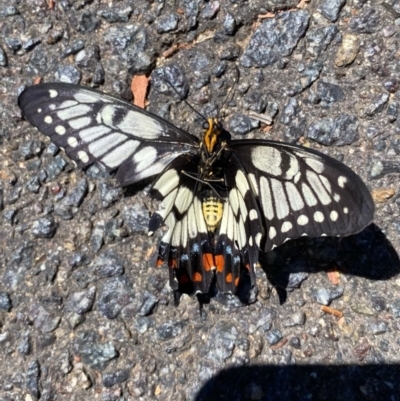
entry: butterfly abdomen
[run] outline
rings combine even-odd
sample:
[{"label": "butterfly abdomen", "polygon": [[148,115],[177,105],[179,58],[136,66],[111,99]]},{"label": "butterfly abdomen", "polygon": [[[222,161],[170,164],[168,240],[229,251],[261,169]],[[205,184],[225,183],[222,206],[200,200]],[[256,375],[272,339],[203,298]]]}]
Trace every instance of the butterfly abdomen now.
[{"label": "butterfly abdomen", "polygon": [[214,196],[208,195],[206,194],[202,201],[202,209],[204,218],[209,232],[214,233],[221,221],[223,213],[224,204],[222,200]]}]

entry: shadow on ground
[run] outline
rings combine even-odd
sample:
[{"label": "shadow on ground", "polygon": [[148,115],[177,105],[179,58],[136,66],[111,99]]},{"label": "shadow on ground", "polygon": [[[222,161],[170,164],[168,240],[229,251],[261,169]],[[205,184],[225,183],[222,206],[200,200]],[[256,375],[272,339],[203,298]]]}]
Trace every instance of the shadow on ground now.
[{"label": "shadow on ground", "polygon": [[225,369],[205,383],[195,398],[196,401],[301,401],[319,401],[323,400],[332,401],[400,401],[400,364],[391,365],[354,365],[332,366],[317,365],[309,366],[302,365],[290,366],[263,366],[241,367]]},{"label": "shadow on ground", "polygon": [[269,253],[260,255],[260,263],[270,283],[276,288],[280,298],[280,302],[284,303],[286,299],[286,288],[291,287],[290,280],[290,274],[305,272],[311,274],[326,271],[338,270],[346,274],[357,276],[372,280],[387,280],[400,273],[400,261],[398,255],[386,237],[376,225],[372,224],[358,234],[341,238],[331,237],[309,238],[304,237],[289,241]]}]

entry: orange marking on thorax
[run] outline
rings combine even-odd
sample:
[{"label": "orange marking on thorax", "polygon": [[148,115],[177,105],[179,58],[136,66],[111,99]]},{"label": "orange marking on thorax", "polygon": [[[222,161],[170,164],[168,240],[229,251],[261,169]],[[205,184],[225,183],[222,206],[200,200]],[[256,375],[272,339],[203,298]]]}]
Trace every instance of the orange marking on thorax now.
[{"label": "orange marking on thorax", "polygon": [[161,267],[164,263],[164,261],[160,258],[158,258],[156,263],[156,267]]},{"label": "orange marking on thorax", "polygon": [[229,273],[227,274],[225,280],[226,278],[226,282],[231,283],[232,281],[232,275],[233,274]]},{"label": "orange marking on thorax", "polygon": [[204,135],[204,136],[203,140],[207,150],[210,153],[212,153],[217,142],[218,137],[220,133],[220,130],[218,129],[217,120],[215,119],[211,118],[207,119],[209,126]]}]

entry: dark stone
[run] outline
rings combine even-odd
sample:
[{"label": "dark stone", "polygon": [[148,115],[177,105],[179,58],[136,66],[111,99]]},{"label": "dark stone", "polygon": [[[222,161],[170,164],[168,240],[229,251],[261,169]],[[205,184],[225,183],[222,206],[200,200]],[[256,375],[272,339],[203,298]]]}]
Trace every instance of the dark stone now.
[{"label": "dark stone", "polygon": [[326,18],[332,22],[334,22],[338,19],[339,13],[344,4],[345,4],[346,0],[321,0],[319,4],[318,11]]},{"label": "dark stone", "polygon": [[298,42],[306,31],[310,17],[307,11],[302,10],[298,11],[284,12],[278,14],[272,19],[266,19],[257,29],[253,35],[243,55],[240,60],[242,67],[264,67],[274,64],[283,57],[288,56],[292,53]]},{"label": "dark stone", "polygon": [[124,6],[116,6],[114,4],[112,8],[108,7],[102,8],[98,10],[97,15],[103,18],[110,23],[121,22],[128,22],[129,19],[133,11],[133,9],[130,5]]},{"label": "dark stone", "polygon": [[373,8],[366,8],[365,10],[361,11],[359,15],[355,16],[350,19],[349,27],[353,32],[370,34],[374,32],[378,26],[380,21],[380,15],[377,9]]},{"label": "dark stone", "polygon": [[55,74],[55,77],[57,81],[69,83],[74,84],[79,84],[81,79],[81,73],[78,69],[73,66],[69,65],[65,66],[60,66],[57,70]]},{"label": "dark stone", "polygon": [[48,216],[42,217],[32,223],[32,234],[37,237],[40,238],[52,238],[55,234],[58,225],[52,216]]},{"label": "dark stone", "polygon": [[239,114],[235,114],[229,121],[229,131],[232,133],[237,134],[244,135],[251,131],[259,126],[259,121],[253,119],[245,115]]},{"label": "dark stone", "polygon": [[173,31],[177,29],[179,21],[179,18],[177,14],[173,13],[166,13],[162,15],[157,19],[156,24],[157,33],[161,34]]},{"label": "dark stone", "polygon": [[314,123],[309,126],[306,133],[307,137],[324,145],[330,145],[334,144],[338,146],[348,145],[354,142],[358,139],[358,122],[357,117],[345,114],[341,114],[335,118],[327,118]]},{"label": "dark stone", "polygon": [[101,255],[96,258],[93,264],[94,272],[101,277],[110,277],[122,275],[124,271],[124,267],[119,258],[115,250],[111,249],[112,250],[108,250]]},{"label": "dark stone", "polygon": [[106,388],[112,387],[114,385],[122,383],[129,379],[129,371],[127,370],[121,370],[119,369],[110,373],[105,373],[102,378],[103,384]]},{"label": "dark stone", "polygon": [[61,57],[64,58],[68,57],[77,53],[84,48],[85,44],[85,41],[83,40],[78,40],[74,42],[73,42],[71,46],[67,47],[62,54]]}]

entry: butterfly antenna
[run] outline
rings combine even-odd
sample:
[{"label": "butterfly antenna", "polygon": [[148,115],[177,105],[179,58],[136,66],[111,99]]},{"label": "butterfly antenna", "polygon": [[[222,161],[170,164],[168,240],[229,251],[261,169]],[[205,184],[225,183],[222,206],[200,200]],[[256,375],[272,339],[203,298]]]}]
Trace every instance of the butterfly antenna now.
[{"label": "butterfly antenna", "polygon": [[239,78],[239,71],[237,66],[235,65],[234,64],[234,68],[236,72],[236,74],[235,79],[232,86],[231,87],[228,91],[228,93],[225,98],[220,109],[220,112],[223,111],[225,106],[228,102],[228,101],[232,100],[236,90],[236,86],[238,82]]},{"label": "butterfly antenna", "polygon": [[178,96],[180,100],[184,102],[192,111],[200,117],[206,122],[208,122],[207,118],[203,115],[190,104],[187,100],[183,98],[175,87],[167,78],[164,71],[164,79],[167,84],[171,87]]}]

